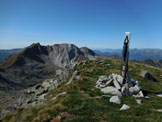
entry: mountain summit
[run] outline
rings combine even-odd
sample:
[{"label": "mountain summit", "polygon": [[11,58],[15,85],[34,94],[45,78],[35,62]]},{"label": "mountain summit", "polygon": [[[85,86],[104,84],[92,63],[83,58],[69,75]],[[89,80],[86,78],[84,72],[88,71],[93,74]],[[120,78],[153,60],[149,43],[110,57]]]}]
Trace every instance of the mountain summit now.
[{"label": "mountain summit", "polygon": [[13,54],[0,64],[0,78],[2,82],[0,83],[1,90],[2,88],[3,90],[2,86],[5,87],[4,83],[3,84],[3,86],[1,83],[4,82],[8,85],[6,86],[9,86],[13,88],[21,88],[28,87],[34,85],[39,82],[43,81],[44,79],[48,78],[52,75],[54,75],[56,70],[59,69],[63,69],[67,66],[68,66],[71,61],[76,59],[79,60],[81,59],[94,60],[97,58],[97,55],[91,50],[87,48],[79,48],[73,44],[57,44],[50,46],[43,46],[38,43],[35,43]]}]

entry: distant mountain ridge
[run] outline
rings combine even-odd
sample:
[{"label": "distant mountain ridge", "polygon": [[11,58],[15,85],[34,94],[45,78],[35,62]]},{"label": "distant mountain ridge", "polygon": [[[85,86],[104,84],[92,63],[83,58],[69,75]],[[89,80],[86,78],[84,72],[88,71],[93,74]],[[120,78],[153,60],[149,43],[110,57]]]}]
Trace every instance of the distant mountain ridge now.
[{"label": "distant mountain ridge", "polygon": [[[130,49],[130,58],[131,60],[135,60],[142,61],[146,59],[159,60],[161,60],[162,58],[162,49],[146,49],[148,48],[144,49],[140,49],[134,48],[135,49]],[[122,49],[99,49],[97,50],[92,50],[97,54],[110,56],[112,55],[116,55],[121,56],[122,54]]]},{"label": "distant mountain ridge", "polygon": [[12,54],[22,49],[10,49],[4,50],[6,49],[0,49],[0,62],[1,62],[6,58]]}]

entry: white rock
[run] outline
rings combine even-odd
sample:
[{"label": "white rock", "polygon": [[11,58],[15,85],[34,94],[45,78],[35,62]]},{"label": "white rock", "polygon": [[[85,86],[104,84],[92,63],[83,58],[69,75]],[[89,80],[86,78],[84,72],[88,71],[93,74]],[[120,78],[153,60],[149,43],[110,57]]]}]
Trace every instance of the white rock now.
[{"label": "white rock", "polygon": [[110,79],[110,80],[106,82],[106,86],[111,86],[113,83],[113,79]]},{"label": "white rock", "polygon": [[130,95],[128,85],[126,84],[125,83],[121,89],[121,94],[125,96],[126,96]]},{"label": "white rock", "polygon": [[122,111],[123,110],[127,110],[131,108],[127,105],[125,104],[124,103],[120,109]]},{"label": "white rock", "polygon": [[106,83],[106,82],[108,79],[108,77],[106,76],[100,76],[98,80],[98,82],[102,82]]},{"label": "white rock", "polygon": [[137,95],[133,95],[134,97],[139,98],[144,97],[143,93],[142,92],[141,90]]},{"label": "white rock", "polygon": [[118,89],[116,89],[116,88],[111,86],[107,86],[107,87],[101,89],[101,92],[105,94],[110,94],[115,95],[122,96]]},{"label": "white rock", "polygon": [[120,75],[118,75],[117,78],[117,80],[120,84],[121,86],[123,83],[123,77]]},{"label": "white rock", "polygon": [[134,87],[130,87],[129,90],[130,93],[134,94],[135,92]]},{"label": "white rock", "polygon": [[107,86],[105,85],[100,85],[100,88],[105,88]]},{"label": "white rock", "polygon": [[135,85],[134,87],[134,91],[137,92],[139,92],[141,89],[139,85]]},{"label": "white rock", "polygon": [[45,95],[47,94],[42,94],[39,98],[40,100],[44,100],[45,99]]},{"label": "white rock", "polygon": [[134,87],[130,87],[129,90],[129,91],[131,94],[135,94],[139,93],[140,90]]},{"label": "white rock", "polygon": [[141,104],[142,102],[142,100],[140,99],[136,99],[137,104]]},{"label": "white rock", "polygon": [[160,94],[158,94],[155,96],[161,97],[162,97],[162,96],[161,92]]},{"label": "white rock", "polygon": [[144,97],[144,95],[142,91],[140,91],[139,94],[141,97]]},{"label": "white rock", "polygon": [[116,79],[115,78],[113,82],[114,86],[118,89],[121,89],[121,87],[119,83],[118,83]]},{"label": "white rock", "polygon": [[121,98],[120,100],[119,96],[113,96],[110,98],[110,102],[118,104],[121,104]]},{"label": "white rock", "polygon": [[146,99],[151,98],[149,96],[145,96]]},{"label": "white rock", "polygon": [[158,112],[162,112],[162,109],[157,109]]}]

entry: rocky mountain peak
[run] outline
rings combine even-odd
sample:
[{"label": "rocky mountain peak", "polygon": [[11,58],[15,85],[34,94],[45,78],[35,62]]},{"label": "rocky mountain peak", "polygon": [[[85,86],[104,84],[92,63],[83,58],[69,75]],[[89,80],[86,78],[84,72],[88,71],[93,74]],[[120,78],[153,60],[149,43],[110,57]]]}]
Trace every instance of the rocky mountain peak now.
[{"label": "rocky mountain peak", "polygon": [[1,77],[7,81],[10,81],[7,83],[12,83],[17,84],[18,88],[31,86],[38,83],[38,82],[42,82],[45,79],[49,78],[49,76],[54,75],[56,70],[59,69],[64,69],[70,66],[68,66],[73,59],[73,63],[84,60],[92,60],[96,59],[95,55],[92,51],[88,51],[91,49],[81,49],[76,46],[73,44],[65,44],[67,43],[61,44],[57,44],[50,46],[43,46],[38,43],[33,43],[33,44],[15,53],[8,58],[3,62],[0,65],[0,69],[1,69],[0,73]]}]

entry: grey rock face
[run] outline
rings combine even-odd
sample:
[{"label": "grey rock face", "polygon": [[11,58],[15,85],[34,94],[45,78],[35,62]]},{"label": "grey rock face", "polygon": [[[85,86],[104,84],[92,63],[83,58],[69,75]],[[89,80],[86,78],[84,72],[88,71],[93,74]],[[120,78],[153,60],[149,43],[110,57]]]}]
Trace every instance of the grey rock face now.
[{"label": "grey rock face", "polygon": [[140,76],[148,80],[155,81],[157,80],[150,74],[150,73],[146,71],[142,71],[139,76]]},{"label": "grey rock face", "polygon": [[[51,75],[54,74],[57,69],[66,69],[67,67],[71,67],[70,63],[73,59],[75,61],[72,63],[76,65],[76,62],[87,60],[92,60],[97,59],[97,55],[91,50],[87,48],[81,48],[81,49],[76,46],[72,44],[57,44],[50,46],[42,46],[38,43],[35,43],[30,46],[25,48],[26,49],[21,50],[16,53],[12,55],[4,62],[0,63],[0,69],[4,69],[3,70],[3,72],[0,70],[0,80],[4,81],[4,83],[0,82],[0,89],[9,88],[19,89],[19,90],[28,88],[29,87],[36,85],[38,82],[41,83]],[[61,74],[61,71],[57,71],[56,74]]]},{"label": "grey rock face", "polygon": [[25,105],[32,104],[36,104],[40,102],[45,100],[45,96],[48,91],[52,89],[57,87],[62,81],[59,79],[49,79],[45,80],[42,84],[37,85],[33,87],[31,87],[25,90],[28,96],[25,103],[23,104]]},{"label": "grey rock face", "polygon": [[119,96],[113,96],[110,98],[110,102],[118,104],[121,104],[121,100]]},{"label": "grey rock face", "polygon": [[79,49],[84,53],[84,56],[88,58],[90,60],[96,60],[96,55],[93,51],[86,47],[83,47]]}]

